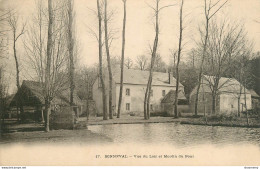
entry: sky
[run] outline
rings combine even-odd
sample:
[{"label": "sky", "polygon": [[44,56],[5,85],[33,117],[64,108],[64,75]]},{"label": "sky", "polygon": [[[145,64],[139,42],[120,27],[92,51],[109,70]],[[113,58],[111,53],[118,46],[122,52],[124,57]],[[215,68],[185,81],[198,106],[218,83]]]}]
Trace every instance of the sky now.
[{"label": "sky", "polygon": [[[155,35],[153,24],[154,19],[152,11],[149,5],[154,6],[154,0],[127,0],[126,36],[126,44],[125,55],[134,61],[138,55],[145,55],[149,56],[149,47],[152,43]],[[85,65],[89,66],[98,63],[98,44],[94,36],[90,33],[89,29],[96,30],[98,22],[92,10],[96,10],[96,0],[75,0],[75,25],[79,44],[80,55],[78,63],[82,66]],[[252,40],[254,44],[254,51],[260,51],[260,22],[260,0],[229,0],[223,9],[217,14],[216,18],[229,18],[230,22],[238,22],[243,23],[248,34],[248,38]],[[168,5],[174,5],[163,10],[160,14],[160,25],[159,46],[158,51],[165,62],[169,64],[171,58],[170,49],[176,49],[178,45],[179,21],[179,0],[161,0],[161,6]],[[188,51],[195,46],[195,42],[198,38],[198,27],[202,25],[203,17],[203,0],[185,0],[184,5],[184,23],[185,29],[183,33],[184,35],[184,43],[185,43],[182,61],[185,61]],[[111,56],[121,56],[121,40],[123,16],[123,4],[122,0],[108,0],[108,9],[114,11],[114,16],[110,28],[116,31],[111,48]],[[21,17],[21,21],[31,20],[31,16],[35,14],[35,0],[0,0],[0,9],[15,8]],[[6,61],[7,67],[12,79],[14,80],[15,70],[13,57],[9,57]],[[22,47],[22,39],[18,43],[19,58],[25,57]],[[25,76],[21,79],[30,78]],[[24,67],[23,72],[27,71]]]}]

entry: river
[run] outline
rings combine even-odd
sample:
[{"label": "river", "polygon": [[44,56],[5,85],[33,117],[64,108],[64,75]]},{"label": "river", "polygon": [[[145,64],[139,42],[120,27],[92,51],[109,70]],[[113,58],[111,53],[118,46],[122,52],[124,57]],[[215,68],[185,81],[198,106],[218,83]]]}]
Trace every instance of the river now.
[{"label": "river", "polygon": [[114,143],[141,143],[147,144],[151,143],[158,144],[171,144],[178,147],[186,147],[195,146],[203,144],[211,144],[216,146],[242,144],[251,144],[256,145],[260,147],[260,128],[248,128],[230,127],[214,126],[186,125],[177,122],[173,123],[155,123],[133,124],[124,124],[102,125],[98,125],[88,126],[88,129],[95,133],[105,135],[113,139]]}]

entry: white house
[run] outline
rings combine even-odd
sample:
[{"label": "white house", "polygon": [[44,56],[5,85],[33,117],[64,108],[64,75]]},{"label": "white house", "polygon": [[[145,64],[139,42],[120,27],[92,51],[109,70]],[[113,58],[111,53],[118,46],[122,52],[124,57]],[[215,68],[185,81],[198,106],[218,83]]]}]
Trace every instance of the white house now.
[{"label": "white house", "polygon": [[[123,93],[122,98],[121,110],[121,114],[127,114],[131,112],[138,114],[143,112],[144,98],[146,87],[148,80],[149,75],[149,71],[145,71],[130,69],[124,69]],[[150,108],[151,112],[161,110],[160,104],[163,97],[171,90],[175,90],[176,85],[176,81],[172,74],[173,73],[168,73],[154,72],[153,74],[152,89],[150,103]],[[116,68],[113,72],[113,102],[114,114],[117,114],[120,86],[120,69]],[[93,86],[93,98],[96,103],[97,111],[98,114],[102,114],[103,109],[102,98],[102,93],[100,81],[98,77]],[[107,102],[108,100],[108,75],[106,72],[105,78],[104,76],[107,95]],[[180,84],[180,90],[184,92],[184,88],[182,84]]]},{"label": "white house", "polygon": [[[252,108],[251,93],[246,89],[244,93],[244,88],[242,84],[240,84],[237,80],[233,78],[229,78],[221,77],[219,81],[216,100],[216,112],[219,113],[223,113],[227,114],[236,113],[238,112],[238,104],[240,107],[240,111],[245,111],[245,106],[246,104],[248,110]],[[208,76],[204,75],[202,78],[199,94],[198,111],[198,113],[203,113],[205,108],[207,113],[211,114],[212,110],[212,93],[211,95],[213,85],[214,83],[214,76]],[[190,103],[191,109],[194,113],[195,102],[195,100],[197,89],[197,85],[193,90],[190,95]],[[239,99],[239,94],[240,96],[240,102]],[[204,100],[203,98],[204,95]]]}]

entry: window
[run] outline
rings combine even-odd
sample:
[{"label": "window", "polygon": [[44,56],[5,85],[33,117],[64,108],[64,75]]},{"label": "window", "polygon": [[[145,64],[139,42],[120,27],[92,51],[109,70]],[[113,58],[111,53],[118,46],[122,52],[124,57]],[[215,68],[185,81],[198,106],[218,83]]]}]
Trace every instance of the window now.
[{"label": "window", "polygon": [[153,90],[150,91],[150,95],[152,98],[153,94]]},{"label": "window", "polygon": [[126,96],[130,96],[130,89],[128,87],[126,90]]},{"label": "window", "polygon": [[235,105],[231,104],[231,108],[234,108],[234,106]]},{"label": "window", "polygon": [[130,103],[126,103],[126,110],[129,111],[130,111]]},{"label": "window", "polygon": [[165,96],[165,90],[162,90],[162,96]]}]

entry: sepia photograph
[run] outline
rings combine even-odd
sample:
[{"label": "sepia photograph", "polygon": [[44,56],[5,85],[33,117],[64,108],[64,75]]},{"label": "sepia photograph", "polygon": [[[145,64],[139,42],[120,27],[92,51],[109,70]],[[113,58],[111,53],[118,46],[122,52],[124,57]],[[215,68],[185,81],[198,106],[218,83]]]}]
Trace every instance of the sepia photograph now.
[{"label": "sepia photograph", "polygon": [[260,0],[52,0],[0,0],[0,166],[260,166]]}]

